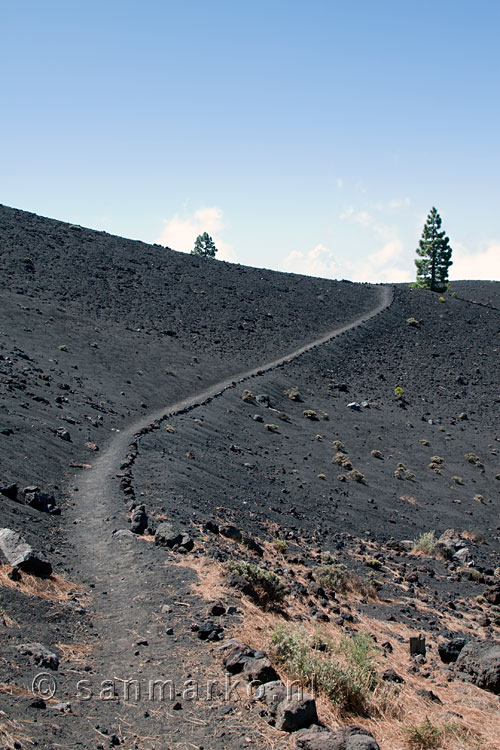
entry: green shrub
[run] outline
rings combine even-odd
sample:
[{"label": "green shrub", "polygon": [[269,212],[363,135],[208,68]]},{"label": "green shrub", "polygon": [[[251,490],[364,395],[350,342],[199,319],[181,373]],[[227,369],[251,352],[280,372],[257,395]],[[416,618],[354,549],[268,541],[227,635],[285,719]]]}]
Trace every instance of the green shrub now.
[{"label": "green shrub", "polygon": [[289,399],[293,401],[300,402],[302,399],[299,390],[296,388],[291,388],[284,391],[284,395],[288,397]]},{"label": "green shrub", "polygon": [[411,480],[415,478],[415,474],[406,468],[406,464],[402,462],[399,462],[395,471],[394,472],[394,477],[401,480]]},{"label": "green shrub", "polygon": [[313,420],[317,420],[317,415],[315,411],[311,409],[307,409],[303,411],[303,416],[308,419]]},{"label": "green shrub", "polygon": [[418,552],[431,556],[436,552],[437,541],[435,537],[435,531],[429,531],[421,534],[418,539],[414,540],[412,548],[413,551]]},{"label": "green shrub", "polygon": [[286,671],[290,678],[312,688],[328,698],[344,712],[366,714],[370,698],[377,684],[377,679],[372,660],[373,652],[373,641],[365,636],[357,635],[352,638],[344,638],[336,651],[343,656],[343,663],[334,658],[331,649],[324,653],[319,652],[313,648],[314,642],[301,627],[281,624],[275,627],[271,634],[271,654],[275,661]]},{"label": "green shrub", "polygon": [[226,568],[230,574],[236,574],[240,576],[250,583],[255,591],[257,599],[261,604],[265,605],[274,604],[283,600],[285,596],[288,592],[288,588],[282,578],[272,571],[251,562],[236,560],[226,562]]},{"label": "green shrub", "polygon": [[419,322],[416,318],[412,317],[411,317],[406,320],[407,325],[414,327],[418,327],[420,323]]},{"label": "green shrub", "polygon": [[337,452],[337,454],[332,458],[332,462],[336,465],[338,465],[347,470],[349,470],[353,468],[352,464],[350,460],[346,454],[341,452]]},{"label": "green shrub", "polygon": [[403,397],[403,388],[399,386],[396,386],[394,390],[394,394],[396,398],[396,399],[401,400]]},{"label": "green shrub", "polygon": [[442,747],[443,735],[442,731],[436,726],[431,723],[427,717],[424,723],[405,728],[406,739],[407,747],[411,750],[437,750]]},{"label": "green shrub", "polygon": [[360,483],[364,483],[366,482],[365,477],[361,472],[354,468],[347,473],[347,477],[350,481],[354,481]]},{"label": "green shrub", "polygon": [[265,424],[264,427],[269,431],[274,432],[278,432],[279,430],[278,426],[275,424],[271,424]]},{"label": "green shrub", "polygon": [[441,473],[441,469],[444,462],[444,459],[439,456],[432,456],[428,468],[432,469],[435,473],[439,474]]},{"label": "green shrub", "polygon": [[480,468],[483,466],[479,457],[475,454],[471,452],[464,454],[464,459],[465,457],[466,461]]},{"label": "green shrub", "polygon": [[282,553],[286,552],[288,548],[288,544],[287,543],[284,539],[279,538],[274,541],[274,546]]}]

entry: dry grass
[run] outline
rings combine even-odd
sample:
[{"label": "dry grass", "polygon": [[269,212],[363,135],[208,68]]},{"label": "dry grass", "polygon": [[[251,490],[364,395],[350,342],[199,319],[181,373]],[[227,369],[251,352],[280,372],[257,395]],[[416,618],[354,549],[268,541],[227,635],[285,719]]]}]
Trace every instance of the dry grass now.
[{"label": "dry grass", "polygon": [[68,581],[61,576],[55,575],[46,578],[42,578],[22,572],[20,581],[13,581],[7,576],[11,569],[10,565],[0,565],[0,587],[12,589],[16,590],[25,595],[42,599],[65,602],[71,599],[74,595],[76,591],[82,591],[84,587]]},{"label": "dry grass", "polygon": [[56,643],[56,647],[61,653],[63,661],[72,663],[81,666],[85,666],[89,663],[93,647],[92,645],[71,643],[71,644]]},{"label": "dry grass", "polygon": [[[405,684],[399,685],[381,682],[370,700],[369,716],[362,719],[361,724],[373,733],[382,748],[394,750],[410,750],[408,729],[421,726],[426,718],[439,729],[440,750],[500,750],[500,720],[496,696],[459,680],[448,683],[437,655],[437,642],[428,636],[428,641],[433,645],[426,668],[430,673],[429,680],[407,672],[410,662],[408,638],[416,634],[415,628],[398,623],[378,620],[357,612],[359,619],[354,631],[375,637],[378,644],[391,640],[393,653],[379,651],[374,659],[379,673],[391,667],[405,678]],[[258,649],[269,650],[270,634],[277,625],[289,622],[292,615],[302,615],[301,624],[310,635],[320,632],[324,638],[338,643],[345,635],[345,630],[333,622],[319,624],[308,616],[308,608],[298,599],[289,600],[287,612],[264,611],[247,597],[241,596],[238,605],[244,615],[232,633],[226,633]],[[197,574],[198,582],[194,584],[194,591],[205,600],[212,601],[227,596],[222,565],[208,559],[199,558],[179,561],[178,565],[194,570]],[[320,695],[316,697],[319,718],[331,728],[360,722],[359,717],[343,713],[325,697]],[[440,696],[443,706],[433,703],[416,696],[416,691],[422,688],[431,689]],[[454,630],[458,627],[454,612],[440,613],[441,627]],[[461,629],[473,628],[477,613],[473,612],[459,621]],[[278,739],[274,730],[262,721],[262,730],[268,743]],[[413,600],[417,605],[416,613],[430,610],[428,603]],[[342,597],[355,608],[355,596]],[[301,577],[301,566],[296,566],[296,581]],[[268,554],[276,553],[270,544]],[[282,679],[288,676],[278,669]]]},{"label": "dry grass", "polygon": [[[8,748],[21,747],[33,744],[20,723],[9,718],[5,715],[0,715],[0,746]],[[0,683],[0,692],[2,692],[1,685]]]}]

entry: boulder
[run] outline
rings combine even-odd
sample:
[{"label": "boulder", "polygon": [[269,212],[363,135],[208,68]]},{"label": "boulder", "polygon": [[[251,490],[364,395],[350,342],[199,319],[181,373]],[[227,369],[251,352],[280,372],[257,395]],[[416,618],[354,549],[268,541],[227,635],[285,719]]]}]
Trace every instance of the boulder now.
[{"label": "boulder", "polygon": [[2,528],[0,531],[0,550],[9,564],[13,567],[38,576],[50,576],[52,572],[52,566],[41,552],[35,551],[23,538],[20,534],[8,528]]},{"label": "boulder", "polygon": [[269,395],[265,394],[258,394],[255,398],[255,402],[260,405],[268,407],[271,405],[271,401]]},{"label": "boulder", "polygon": [[0,494],[1,494],[10,499],[16,501],[18,500],[18,488],[16,483],[11,483],[0,487]]},{"label": "boulder", "polygon": [[494,605],[500,605],[500,582],[486,589],[483,595],[488,602]]},{"label": "boulder", "polygon": [[466,643],[466,638],[454,637],[442,643],[438,644],[438,653],[443,663],[448,664],[457,661],[458,657],[460,654]]},{"label": "boulder", "polygon": [[281,731],[294,732],[307,727],[313,724],[317,723],[318,719],[315,700],[312,696],[305,695],[292,695],[289,699],[288,697],[279,704],[276,711],[276,728]]},{"label": "boulder", "polygon": [[148,526],[148,518],[145,509],[144,505],[139,505],[134,511],[131,520],[131,525],[130,529],[132,533],[142,535]]},{"label": "boulder", "polygon": [[256,693],[256,698],[257,698],[265,703],[271,717],[275,717],[278,707],[287,697],[287,688],[280,680],[277,680],[263,684],[259,687]]},{"label": "boulder", "polygon": [[402,684],[405,683],[404,678],[397,673],[394,669],[388,668],[383,672],[382,676],[382,680],[384,681]]},{"label": "boulder", "polygon": [[58,656],[54,653],[45,645],[37,642],[38,643],[33,643],[23,644],[18,647],[18,651],[22,654],[30,656],[36,665],[41,667],[50,669],[56,671],[58,670],[59,662]]},{"label": "boulder", "polygon": [[243,536],[241,532],[236,526],[228,524],[220,526],[219,531],[220,534],[225,537],[233,540],[241,543]]},{"label": "boulder", "polygon": [[60,513],[60,510],[53,495],[41,491],[37,486],[31,486],[23,489],[22,493],[24,498],[24,503],[37,510],[55,515]]},{"label": "boulder", "polygon": [[353,725],[346,727],[332,731],[322,727],[315,726],[305,731],[299,733],[296,740],[296,748],[299,750],[380,750],[379,746],[369,731],[358,726]]},{"label": "boulder", "polygon": [[456,663],[456,670],[467,675],[471,682],[479,687],[490,691],[496,694],[500,694],[500,643],[493,641],[487,641],[483,642],[469,642],[462,649]]},{"label": "boulder", "polygon": [[244,678],[249,682],[258,682],[263,684],[278,680],[279,676],[267,657],[263,656],[262,658],[250,658],[244,665],[242,672]]},{"label": "boulder", "polygon": [[192,550],[194,546],[194,543],[191,537],[178,525],[168,522],[164,522],[158,525],[155,535],[155,545],[171,548],[182,547],[188,551]]},{"label": "boulder", "polygon": [[233,675],[241,673],[249,660],[254,658],[256,652],[250,646],[240,643],[235,643],[226,654],[223,659],[223,665],[228,672]]}]

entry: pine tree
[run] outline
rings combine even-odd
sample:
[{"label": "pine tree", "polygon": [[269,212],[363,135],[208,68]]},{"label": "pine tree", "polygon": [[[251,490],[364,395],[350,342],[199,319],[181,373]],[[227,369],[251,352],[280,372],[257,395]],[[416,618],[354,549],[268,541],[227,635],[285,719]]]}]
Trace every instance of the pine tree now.
[{"label": "pine tree", "polygon": [[191,254],[199,257],[214,258],[217,252],[217,249],[213,240],[211,236],[206,232],[205,232],[196,238],[194,248],[191,252]]},{"label": "pine tree", "polygon": [[435,207],[433,207],[427,218],[418,247],[416,251],[421,259],[416,259],[417,275],[416,286],[438,292],[446,291],[448,284],[448,269],[452,263],[451,259],[452,249],[449,244],[449,239],[444,231],[440,231],[442,220]]}]

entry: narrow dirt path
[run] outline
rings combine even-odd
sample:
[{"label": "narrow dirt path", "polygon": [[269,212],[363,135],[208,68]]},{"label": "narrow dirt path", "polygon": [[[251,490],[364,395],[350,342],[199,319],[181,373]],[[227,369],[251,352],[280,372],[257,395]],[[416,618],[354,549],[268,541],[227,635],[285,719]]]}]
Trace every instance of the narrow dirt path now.
[{"label": "narrow dirt path", "polygon": [[[187,710],[172,712],[171,707],[162,707],[162,722],[168,725],[168,743],[157,735],[158,723],[149,726],[147,718],[156,715],[151,706],[125,700],[102,702],[99,698],[103,682],[117,680],[118,689],[124,680],[180,678],[191,670],[202,667],[203,657],[196,657],[194,665],[186,662],[186,621],[182,628],[180,619],[194,621],[196,603],[185,602],[177,619],[174,612],[165,619],[161,614],[162,607],[176,604],[188,591],[189,572],[168,564],[174,559],[167,553],[159,557],[154,545],[141,539],[113,536],[113,530],[126,528],[125,510],[116,475],[138,432],[155,420],[162,420],[212,400],[228,389],[276,368],[368,321],[391,304],[393,294],[391,286],[382,286],[378,305],[364,315],[273,361],[229,377],[205,390],[147,415],[114,435],[108,446],[96,457],[92,469],[73,477],[72,503],[68,509],[67,538],[71,541],[75,562],[74,576],[93,588],[94,633],[97,645],[93,651],[93,671],[80,676],[89,678],[87,687],[94,699],[85,703],[85,715],[95,722],[107,714],[110,722],[120,726],[124,737],[130,737],[130,732],[148,738],[149,743],[129,744],[129,738],[123,744],[127,747],[212,747],[207,741],[207,719],[201,718],[199,710],[189,718]],[[171,624],[174,628],[173,638],[165,634]],[[210,671],[210,661],[203,666]]]}]

